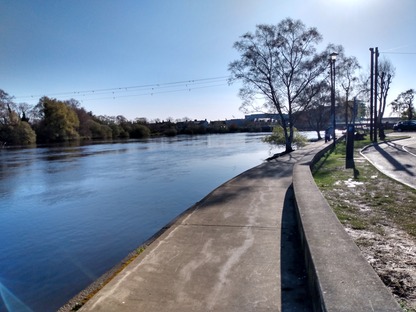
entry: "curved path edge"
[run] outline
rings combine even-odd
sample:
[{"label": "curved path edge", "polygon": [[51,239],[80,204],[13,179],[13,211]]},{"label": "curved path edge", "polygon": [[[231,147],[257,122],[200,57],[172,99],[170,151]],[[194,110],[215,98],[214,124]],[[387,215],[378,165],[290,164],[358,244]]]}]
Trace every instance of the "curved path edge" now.
[{"label": "curved path edge", "polygon": [[333,211],[315,184],[311,171],[311,166],[323,156],[332,147],[329,145],[306,155],[293,168],[293,185],[297,210],[298,223],[308,275],[309,289],[314,307],[314,311],[353,311],[358,312],[363,311],[402,311],[393,296],[361,253],[359,249],[346,232]]},{"label": "curved path edge", "polygon": [[[161,232],[136,259],[131,262],[81,307],[79,311],[190,311],[294,311],[306,311],[301,306],[307,297],[303,276],[292,276],[290,262],[303,258],[300,252],[296,259],[289,258],[290,244],[297,232],[296,224],[292,228],[289,224],[288,219],[293,211],[292,221],[295,221],[292,185],[293,166],[311,149],[304,149],[285,155],[275,161],[267,162],[248,170],[225,183],[213,191],[165,228]],[[305,289],[305,292],[299,292],[299,288]],[[282,259],[281,252],[286,253]]]},{"label": "curved path edge", "polygon": [[[416,171],[414,164],[414,159],[410,162],[409,155],[416,158],[416,148],[411,144],[415,145],[415,139],[409,136],[410,137],[401,137],[399,138],[389,137],[390,141],[382,141],[378,143],[373,143],[366,146],[360,151],[361,156],[365,158],[369,162],[377,169],[385,175],[411,188],[416,189],[416,185],[415,181]],[[403,144],[395,143],[396,141]]]},{"label": "curved path edge", "polygon": [[[162,275],[158,287],[166,288],[163,298],[165,308],[170,304],[174,304],[177,298],[170,298],[172,289],[179,293],[181,301],[187,305],[176,309],[172,306],[170,311],[232,310],[245,311],[279,311],[280,304],[284,301],[280,283],[279,260],[280,236],[283,229],[280,223],[281,209],[285,207],[287,190],[293,185],[295,211],[302,244],[302,250],[308,273],[309,291],[312,297],[313,311],[401,311],[400,307],[344,229],[315,184],[310,168],[331,146],[318,143],[288,155],[275,162],[265,163],[234,178],[215,190],[166,226],[144,244],[150,247],[121,274],[111,282],[119,285],[134,268],[143,264],[143,258],[157,255],[153,252],[164,240],[165,252],[169,252],[180,242],[201,238],[201,244],[186,244],[186,249],[194,249],[183,255],[183,248],[176,253],[167,254],[160,269],[173,263],[176,257],[186,256],[189,261],[181,261],[178,270],[170,270],[171,273],[182,271],[181,280],[171,275],[172,286],[166,280],[167,275]],[[207,268],[220,277],[212,300],[191,300],[190,295],[194,294],[199,281],[209,281]],[[145,303],[139,296],[134,296],[134,308],[121,300],[114,310],[110,309],[112,294],[107,295],[108,301],[99,308],[95,304],[103,298],[87,303],[93,311],[119,311],[122,305],[129,311],[137,310],[137,305]],[[230,278],[243,288],[236,287],[232,297],[223,286],[229,283]],[[147,296],[153,297],[160,289],[146,283]],[[156,270],[153,266],[159,262],[152,259],[147,263],[149,274],[153,274]],[[130,281],[137,283],[141,281],[146,270],[139,270],[139,275]],[[156,310],[157,300],[145,301],[154,305],[151,310]],[[197,284],[185,285],[185,281],[195,280]],[[290,311],[289,306],[281,306],[282,311]],[[204,283],[205,291],[210,290],[210,284]],[[205,253],[205,259],[194,258]],[[180,240],[171,239],[181,233]],[[226,245],[219,244],[225,239],[229,241]],[[193,278],[187,275],[190,271],[195,273]],[[227,298],[235,298],[236,302],[230,302]],[[90,311],[84,305],[81,311]],[[122,298],[129,295],[121,291]],[[111,294],[116,290],[107,287]],[[271,201],[279,204],[270,206]],[[243,206],[252,208],[240,210]],[[235,259],[236,251],[240,259]],[[240,269],[238,264],[246,264]],[[223,256],[229,257],[222,261]]]}]

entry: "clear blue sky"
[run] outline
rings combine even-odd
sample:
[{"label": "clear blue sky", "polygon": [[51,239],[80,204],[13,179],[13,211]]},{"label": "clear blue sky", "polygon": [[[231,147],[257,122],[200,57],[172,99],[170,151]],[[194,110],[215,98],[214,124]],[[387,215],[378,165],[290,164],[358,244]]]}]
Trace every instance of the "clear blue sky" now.
[{"label": "clear blue sky", "polygon": [[316,27],[323,36],[322,48],[330,43],[343,45],[348,56],[356,56],[364,70],[369,67],[369,48],[378,46],[382,57],[387,57],[397,69],[388,101],[393,100],[400,92],[416,87],[416,0],[121,0],[87,0],[83,1],[45,0],[0,0],[0,88],[16,97],[15,101],[36,104],[40,96],[45,95],[63,100],[73,98],[79,100],[84,108],[98,115],[123,115],[129,119],[144,117],[150,119],[183,118],[217,120],[243,117],[243,113],[238,110],[242,100],[238,97],[238,85],[228,86],[225,77],[229,75],[228,64],[239,57],[231,46],[239,37],[249,31],[253,31],[258,23],[276,24],[286,17],[302,20],[307,27]]}]

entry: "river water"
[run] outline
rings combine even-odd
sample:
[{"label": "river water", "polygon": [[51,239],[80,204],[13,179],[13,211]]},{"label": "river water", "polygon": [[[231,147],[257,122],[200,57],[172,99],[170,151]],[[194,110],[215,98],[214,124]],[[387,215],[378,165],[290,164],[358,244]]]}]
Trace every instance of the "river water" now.
[{"label": "river water", "polygon": [[281,147],[272,149],[260,139],[266,134],[225,134],[223,135],[181,136],[170,138],[155,138],[147,140],[96,144],[82,146],[0,150],[0,311],[55,311],[67,301],[116,264],[175,217],[201,199],[216,187],[244,171],[261,163],[272,154],[281,151]]}]

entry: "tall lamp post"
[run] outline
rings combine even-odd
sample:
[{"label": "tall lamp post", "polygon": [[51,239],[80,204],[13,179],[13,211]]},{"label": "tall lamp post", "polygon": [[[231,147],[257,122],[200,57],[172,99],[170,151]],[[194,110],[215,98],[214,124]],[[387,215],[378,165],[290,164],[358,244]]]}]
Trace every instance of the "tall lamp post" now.
[{"label": "tall lamp post", "polygon": [[333,145],[334,149],[336,144],[335,130],[336,126],[335,107],[335,63],[338,53],[334,52],[330,54],[329,62],[330,62],[331,85],[331,107],[332,125],[332,129]]}]

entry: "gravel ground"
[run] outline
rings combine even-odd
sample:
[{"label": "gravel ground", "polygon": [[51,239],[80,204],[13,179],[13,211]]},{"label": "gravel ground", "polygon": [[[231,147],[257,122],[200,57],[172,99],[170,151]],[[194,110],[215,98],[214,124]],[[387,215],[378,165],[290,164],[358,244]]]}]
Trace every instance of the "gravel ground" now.
[{"label": "gravel ground", "polygon": [[416,311],[416,257],[415,240],[403,231],[394,227],[386,226],[382,226],[384,232],[389,234],[381,234],[363,230],[356,230],[349,228],[345,228],[357,244],[368,261],[372,266],[385,284],[392,292],[397,299],[402,305],[407,307],[407,311]]}]

